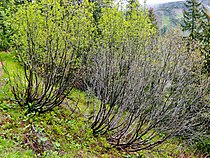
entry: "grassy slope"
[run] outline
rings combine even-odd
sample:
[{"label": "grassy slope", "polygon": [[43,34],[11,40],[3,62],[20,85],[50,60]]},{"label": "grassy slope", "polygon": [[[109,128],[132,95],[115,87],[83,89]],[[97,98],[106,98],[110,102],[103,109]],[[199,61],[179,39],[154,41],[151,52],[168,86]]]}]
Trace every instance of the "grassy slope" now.
[{"label": "grassy slope", "polygon": [[[0,77],[1,82],[0,93],[0,157],[42,157],[69,157],[67,158],[75,157],[84,158],[88,157],[92,158],[97,157],[126,157],[124,158],[133,157],[145,157],[154,158],[158,157],[162,158],[167,157],[179,157],[182,152],[183,154],[183,147],[171,141],[171,140],[157,148],[149,151],[143,151],[136,153],[132,153],[120,152],[111,147],[106,141],[106,139],[102,137],[94,137],[91,132],[90,125],[85,115],[87,104],[86,94],[78,90],[74,90],[67,100],[61,106],[56,108],[51,112],[42,115],[28,116],[24,115],[25,111],[16,104],[10,101],[9,99],[12,95],[6,82],[7,77],[5,74]],[[5,61],[6,60],[7,69],[11,72],[18,66],[10,54],[0,53],[0,57]],[[78,106],[74,105],[78,102]]]}]

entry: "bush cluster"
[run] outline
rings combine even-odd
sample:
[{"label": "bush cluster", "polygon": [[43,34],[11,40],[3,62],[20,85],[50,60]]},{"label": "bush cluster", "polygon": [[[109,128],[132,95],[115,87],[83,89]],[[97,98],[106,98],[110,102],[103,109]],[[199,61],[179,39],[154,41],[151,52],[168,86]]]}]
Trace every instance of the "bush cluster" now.
[{"label": "bush cluster", "polygon": [[47,0],[36,0],[32,2],[24,1],[20,5],[16,5],[11,12],[11,29],[15,32],[11,38],[21,68],[13,74],[8,73],[14,97],[20,106],[27,109],[27,113],[44,113],[61,104],[78,82],[82,87],[99,100],[98,105],[94,102],[90,116],[92,122],[91,127],[94,135],[106,135],[108,142],[120,150],[135,151],[152,148],[162,143],[173,136],[178,135],[189,137],[202,135],[199,129],[205,128],[209,121],[209,77],[201,73],[203,62],[203,58],[199,56],[196,49],[187,47],[186,42],[177,32],[163,36],[159,36],[156,29],[150,19],[147,10],[143,9],[137,2],[131,2],[125,10],[122,5],[106,1],[95,3],[86,0],[82,2]]}]

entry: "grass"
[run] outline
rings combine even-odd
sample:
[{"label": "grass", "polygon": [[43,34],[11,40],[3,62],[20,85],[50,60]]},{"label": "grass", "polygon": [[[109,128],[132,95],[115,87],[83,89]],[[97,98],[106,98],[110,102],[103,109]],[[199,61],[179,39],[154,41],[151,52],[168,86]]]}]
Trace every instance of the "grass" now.
[{"label": "grass", "polygon": [[2,52],[0,52],[0,62],[4,63],[2,64],[4,65],[0,64],[0,88],[1,86],[0,91],[0,103],[3,100],[10,98],[12,95],[9,91],[9,84],[5,84],[8,82],[8,77],[5,72],[4,74],[3,71],[4,73],[3,69],[3,65],[6,66],[6,67],[10,72],[16,68],[18,64],[16,63],[14,58],[14,54],[10,53]]},{"label": "grass", "polygon": [[[1,121],[0,122],[1,126],[0,133],[1,140],[5,141],[14,142],[12,146],[8,145],[8,149],[10,148],[17,149],[18,152],[20,148],[21,149],[28,153],[28,150],[32,152],[34,156],[35,155],[45,157],[52,157],[56,156],[61,157],[75,157],[81,155],[84,157],[98,157],[105,154],[105,153],[110,156],[111,155],[118,157],[118,152],[110,147],[104,138],[100,137],[97,138],[93,137],[90,129],[86,122],[85,118],[80,116],[80,112],[76,111],[73,115],[71,110],[65,105],[55,108],[54,111],[47,113],[43,115],[27,116],[24,115],[24,111],[18,106],[9,102],[4,102],[0,104]],[[3,144],[3,146],[7,146],[7,144]]]},{"label": "grass", "polygon": [[[118,151],[109,144],[103,136],[94,137],[90,128],[90,123],[87,118],[88,110],[88,102],[86,93],[76,89],[74,89],[69,97],[64,102],[61,106],[57,107],[50,112],[41,115],[35,114],[25,116],[25,110],[21,108],[15,103],[9,100],[12,96],[9,86],[6,81],[7,75],[3,74],[0,79],[5,82],[0,87],[0,156],[5,158],[44,157],[54,158],[58,157],[69,158],[73,157],[84,158],[119,158],[133,158],[137,157],[148,158],[159,158],[179,157],[183,152],[187,155],[191,155],[184,147],[178,144],[176,140],[170,140],[164,144],[154,149],[142,151],[134,153],[129,153]],[[14,69],[19,66],[16,61],[13,54],[0,53],[0,56],[2,60],[6,61],[6,68],[11,72],[17,69]]]},{"label": "grass", "polygon": [[120,152],[113,148],[107,143],[105,138],[99,136],[97,138],[93,136],[88,122],[87,122],[85,117],[81,116],[81,112],[77,110],[73,115],[71,110],[67,106],[63,104],[62,106],[56,108],[51,112],[42,115],[30,116],[25,116],[24,111],[17,105],[6,101],[0,104],[0,112],[1,116],[0,125],[1,123],[0,136],[1,147],[0,150],[0,157],[22,157],[92,157],[109,157],[140,157],[138,156],[147,157],[161,157],[166,158],[173,154],[178,156],[180,153],[177,149],[178,145],[168,143],[161,146],[161,150],[154,149],[149,151],[143,151],[136,153],[132,153]]},{"label": "grass", "polygon": [[[83,113],[86,109],[86,94],[78,90],[73,90],[71,95],[61,106],[56,108],[52,111],[42,115],[25,116],[25,110],[20,108],[18,105],[10,101],[11,95],[10,88],[6,81],[8,76],[4,73],[1,77],[2,84],[0,88],[0,157],[111,157],[109,156],[120,157],[119,152],[111,147],[106,141],[106,139],[101,137],[95,138],[92,133],[86,118]],[[1,52],[0,55],[1,60],[5,62],[6,60],[5,66],[10,73],[13,73],[19,66],[13,56],[15,55]]]},{"label": "grass", "polygon": [[14,148],[14,142],[6,139],[3,139],[1,136],[0,139],[0,157],[8,158],[12,158],[16,157],[21,158],[33,157],[33,152],[30,150],[24,150],[24,151],[20,148]]}]

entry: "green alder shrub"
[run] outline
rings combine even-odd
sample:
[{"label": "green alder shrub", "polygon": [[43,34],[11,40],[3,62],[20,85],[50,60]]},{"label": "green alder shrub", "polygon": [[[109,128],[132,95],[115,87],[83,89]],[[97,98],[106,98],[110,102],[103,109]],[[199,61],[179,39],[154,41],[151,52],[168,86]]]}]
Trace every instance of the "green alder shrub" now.
[{"label": "green alder shrub", "polygon": [[[210,83],[208,77],[201,73],[203,58],[194,58],[193,53],[194,49],[186,49],[186,43],[178,33],[171,33],[165,36],[154,35],[155,31],[147,15],[141,8],[133,9],[127,17],[125,11],[119,10],[117,5],[111,8],[103,8],[99,22],[99,28],[101,31],[101,36],[99,36],[97,45],[91,48],[92,52],[88,54],[88,62],[86,76],[86,81],[88,88],[100,101],[98,104],[93,104],[93,111],[90,117],[92,121],[91,129],[95,135],[106,135],[108,142],[120,150],[124,150],[133,152],[146,149],[150,149],[162,143],[173,136],[183,133],[190,135],[198,128],[205,128],[205,120],[204,115],[208,114],[209,106],[209,95],[208,88]],[[203,133],[196,132],[195,137]]]},{"label": "green alder shrub", "polygon": [[13,0],[2,0],[0,3],[0,50],[7,51],[12,47],[12,38],[11,38],[15,33],[11,26],[11,17],[10,19],[12,12],[13,12],[19,7],[17,6],[21,4],[25,1]]},{"label": "green alder shrub", "polygon": [[39,0],[32,3],[26,1],[18,7],[17,11],[12,14],[12,27],[16,33],[13,37],[14,44],[18,60],[23,68],[13,72],[13,74],[9,73],[10,78],[10,82],[15,99],[21,107],[26,107],[28,113],[35,112],[43,113],[61,104],[62,102],[71,91],[75,84],[75,81],[79,78],[78,74],[82,68],[83,58],[88,51],[91,41],[93,37],[94,29],[92,21],[92,4],[86,1],[79,5],[72,4],[68,1],[64,1],[61,3],[55,0]]}]

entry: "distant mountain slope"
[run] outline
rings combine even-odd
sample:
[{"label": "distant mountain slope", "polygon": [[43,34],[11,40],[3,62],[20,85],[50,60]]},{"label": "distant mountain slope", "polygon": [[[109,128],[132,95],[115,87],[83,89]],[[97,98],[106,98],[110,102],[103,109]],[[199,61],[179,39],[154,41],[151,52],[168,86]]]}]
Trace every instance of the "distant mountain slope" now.
[{"label": "distant mountain slope", "polygon": [[[168,29],[178,27],[180,27],[180,25],[183,21],[183,11],[185,8],[184,1],[178,1],[176,2],[165,3],[161,4],[151,6],[153,7],[157,17],[160,28],[163,31],[161,32],[165,32]],[[203,5],[208,3],[208,0],[202,0]],[[151,7],[150,5],[149,7]]]}]

